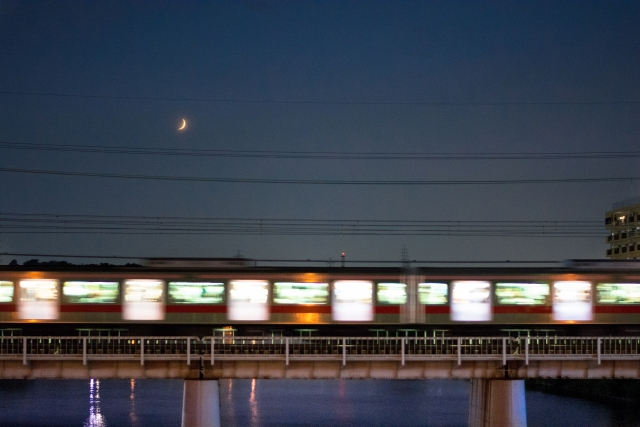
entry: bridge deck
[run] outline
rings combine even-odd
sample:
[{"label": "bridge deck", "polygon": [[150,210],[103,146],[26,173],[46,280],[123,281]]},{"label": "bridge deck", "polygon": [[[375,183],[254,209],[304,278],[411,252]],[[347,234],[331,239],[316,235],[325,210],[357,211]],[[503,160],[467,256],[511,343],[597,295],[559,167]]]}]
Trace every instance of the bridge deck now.
[{"label": "bridge deck", "polygon": [[598,362],[613,360],[640,360],[640,337],[523,337],[519,338],[499,337],[400,337],[396,338],[354,337],[207,337],[201,338],[184,336],[162,337],[4,337],[0,338],[0,360],[20,360],[25,366],[31,361],[82,361],[84,365],[91,361],[138,361],[142,365],[147,361],[181,361],[189,364],[195,360],[201,360],[214,364],[219,361],[284,361],[287,365],[294,361],[339,361],[344,365],[351,361],[397,361],[403,365],[410,361],[453,361],[459,365],[466,361],[497,361],[505,365],[509,362],[518,361],[528,365],[530,361],[553,361],[588,360]]}]

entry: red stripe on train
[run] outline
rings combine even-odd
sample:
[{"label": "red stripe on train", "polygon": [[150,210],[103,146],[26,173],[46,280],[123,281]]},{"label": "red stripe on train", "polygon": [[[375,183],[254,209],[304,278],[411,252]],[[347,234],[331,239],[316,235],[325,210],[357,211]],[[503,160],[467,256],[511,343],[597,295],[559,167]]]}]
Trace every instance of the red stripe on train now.
[{"label": "red stripe on train", "polygon": [[640,314],[640,305],[596,305],[594,309],[596,314]]},{"label": "red stripe on train", "polygon": [[85,313],[89,312],[112,313],[120,313],[122,310],[122,306],[118,304],[72,304],[74,305],[66,304],[62,304],[60,307],[60,312],[68,313],[77,312]]},{"label": "red stripe on train", "polygon": [[494,306],[492,311],[496,314],[548,314],[552,313],[552,306],[537,305],[539,306],[521,305],[514,305],[512,306]]},{"label": "red stripe on train", "polygon": [[3,303],[5,304],[0,304],[0,312],[15,312],[17,308],[16,309],[16,304],[12,303]]},{"label": "red stripe on train", "polygon": [[450,307],[447,305],[434,305],[432,306],[424,306],[425,314],[449,314],[450,312]]},{"label": "red stripe on train", "polygon": [[375,314],[400,314],[400,306],[398,305],[389,305],[387,306],[376,306],[375,309]]},{"label": "red stripe on train", "polygon": [[[92,312],[109,313],[119,313],[123,310],[120,304],[61,304],[60,311],[64,313],[88,313]],[[227,305],[187,305],[166,305],[166,313],[227,313]],[[532,306],[520,305],[518,306],[493,306],[493,314],[552,314],[552,306]],[[286,305],[278,306],[274,305],[270,307],[272,313],[310,313],[331,314],[331,306],[327,305],[319,306],[304,306]],[[640,304],[636,305],[594,305],[594,314],[640,314]],[[397,305],[375,306],[375,314],[400,314],[401,306]],[[424,306],[425,314],[449,314],[451,308],[447,305],[433,306]],[[17,304],[12,303],[0,304],[0,312],[17,312]]]},{"label": "red stripe on train", "polygon": [[331,306],[327,305],[311,305],[307,306],[303,305],[298,306],[296,305],[275,305],[271,307],[271,313],[307,313],[330,314],[331,312]]},{"label": "red stripe on train", "polygon": [[186,304],[184,305],[166,305],[166,313],[227,313],[227,305],[204,305]]}]

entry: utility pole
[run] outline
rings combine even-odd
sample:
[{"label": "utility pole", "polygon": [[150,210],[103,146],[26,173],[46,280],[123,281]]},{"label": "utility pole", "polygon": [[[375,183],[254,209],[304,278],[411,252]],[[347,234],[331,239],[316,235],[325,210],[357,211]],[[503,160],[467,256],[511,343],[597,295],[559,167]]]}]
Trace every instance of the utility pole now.
[{"label": "utility pole", "polygon": [[405,269],[408,269],[410,266],[409,254],[408,250],[406,246],[403,246],[401,251],[401,255],[402,265]]}]

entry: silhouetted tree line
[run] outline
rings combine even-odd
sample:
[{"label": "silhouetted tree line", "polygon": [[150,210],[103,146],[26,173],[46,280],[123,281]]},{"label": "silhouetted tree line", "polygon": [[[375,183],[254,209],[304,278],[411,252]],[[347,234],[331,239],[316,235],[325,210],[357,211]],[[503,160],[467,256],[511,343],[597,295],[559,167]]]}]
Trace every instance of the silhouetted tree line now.
[{"label": "silhouetted tree line", "polygon": [[[113,264],[109,263],[89,264],[77,264],[71,263],[67,261],[48,261],[40,262],[39,259],[32,259],[24,262],[22,265],[25,266],[58,266],[62,267],[67,266],[104,267],[113,267],[118,265]],[[138,267],[141,265],[134,263],[128,263],[119,266],[132,267]],[[16,266],[20,265],[14,258],[9,264],[9,266]]]}]

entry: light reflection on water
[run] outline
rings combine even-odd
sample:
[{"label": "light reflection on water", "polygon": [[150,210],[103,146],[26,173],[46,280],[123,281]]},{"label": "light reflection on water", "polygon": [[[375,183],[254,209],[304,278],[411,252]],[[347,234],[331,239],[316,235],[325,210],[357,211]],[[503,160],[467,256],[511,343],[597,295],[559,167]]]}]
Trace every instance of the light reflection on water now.
[{"label": "light reflection on water", "polygon": [[338,398],[336,407],[338,419],[342,422],[349,420],[352,417],[351,412],[349,409],[348,401],[346,391],[346,384],[345,380],[338,380]]},{"label": "light reflection on water", "polygon": [[[220,404],[222,425],[226,427],[309,427],[314,426],[359,427],[379,426],[392,427],[461,427],[467,424],[470,382],[462,380],[436,380],[414,381],[388,380],[220,380]],[[182,402],[183,382],[179,380],[110,380],[94,379],[89,381],[83,380],[0,380],[0,426],[5,427],[171,427],[180,427]],[[529,427],[579,426],[626,427],[640,425],[640,410],[629,407],[615,407],[536,392],[527,392],[527,414]]]},{"label": "light reflection on water", "polygon": [[101,413],[100,404],[100,381],[98,378],[97,380],[91,379],[89,383],[89,402],[90,406],[89,409],[90,415],[83,425],[83,427],[106,427],[107,425],[106,421]]},{"label": "light reflection on water", "polygon": [[251,379],[251,391],[249,397],[249,403],[251,415],[251,424],[249,424],[253,427],[259,427],[259,420],[258,405],[256,399],[256,379]]},{"label": "light reflection on water", "polygon": [[139,421],[136,412],[135,388],[135,383],[136,385],[135,379],[130,379],[130,392],[129,399],[130,403],[129,408],[129,418],[131,427],[139,427]]},{"label": "light reflection on water", "polygon": [[235,417],[235,407],[233,404],[233,389],[234,381],[227,381],[225,382],[221,382],[219,387],[221,408],[224,407],[227,412],[233,417]]}]

